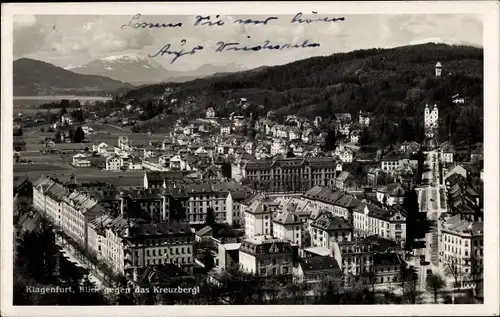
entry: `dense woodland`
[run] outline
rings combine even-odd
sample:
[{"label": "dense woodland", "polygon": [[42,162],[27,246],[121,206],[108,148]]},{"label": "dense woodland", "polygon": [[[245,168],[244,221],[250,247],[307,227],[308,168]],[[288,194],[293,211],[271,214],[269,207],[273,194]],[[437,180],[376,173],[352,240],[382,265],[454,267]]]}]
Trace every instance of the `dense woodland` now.
[{"label": "dense woodland", "polygon": [[[236,101],[243,96],[248,99],[251,107],[245,110],[263,116],[270,110],[274,110],[278,118],[291,114],[309,117],[347,111],[354,115],[360,111],[372,113],[374,124],[365,133],[365,140],[369,140],[371,136],[386,144],[398,141],[421,141],[423,137],[423,113],[425,104],[437,104],[440,110],[440,140],[451,138],[452,143],[470,145],[483,140],[483,49],[465,46],[451,46],[443,44],[425,44],[390,49],[378,49],[362,50],[306,59],[285,65],[265,68],[258,72],[232,74],[225,76],[200,79],[180,84],[163,84],[144,86],[120,96],[122,100],[134,99],[146,106],[151,116],[161,113],[185,114],[191,117],[199,116],[200,110],[213,106],[218,116],[226,116],[233,111],[243,112]],[[148,102],[164,93],[166,87],[174,88],[174,92],[169,98],[180,100],[173,105],[165,101]],[[443,64],[443,76],[437,79],[434,74],[434,66],[438,60]],[[465,104],[453,104],[451,97],[457,93],[466,100]],[[190,96],[196,100],[189,104],[185,102]]]}]

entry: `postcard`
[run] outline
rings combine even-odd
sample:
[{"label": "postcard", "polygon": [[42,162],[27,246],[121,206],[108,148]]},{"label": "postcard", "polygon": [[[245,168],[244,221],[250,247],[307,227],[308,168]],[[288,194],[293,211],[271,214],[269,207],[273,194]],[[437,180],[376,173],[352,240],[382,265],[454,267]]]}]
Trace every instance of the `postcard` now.
[{"label": "postcard", "polygon": [[498,205],[499,3],[494,1],[450,2],[256,2],[214,3],[60,3],[10,4],[2,6],[2,202],[1,307],[4,316],[222,316],[479,315],[498,313],[499,285]]}]

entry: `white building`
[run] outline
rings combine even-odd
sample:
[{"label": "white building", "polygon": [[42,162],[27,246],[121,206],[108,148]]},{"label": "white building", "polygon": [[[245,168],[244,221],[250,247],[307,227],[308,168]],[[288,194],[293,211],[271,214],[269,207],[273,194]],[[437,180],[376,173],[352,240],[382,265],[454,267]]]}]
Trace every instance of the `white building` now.
[{"label": "white building", "polygon": [[229,125],[224,125],[222,126],[221,127],[221,135],[227,135],[231,134],[231,126]]},{"label": "white building", "polygon": [[215,111],[213,107],[209,107],[206,112],[206,118],[214,118],[215,116]]},{"label": "white building", "polygon": [[293,252],[289,242],[274,238],[270,236],[259,236],[257,237],[245,239],[241,244],[239,251],[239,260],[242,270],[260,276],[270,276],[287,275],[292,274],[293,262]]},{"label": "white building", "polygon": [[439,256],[440,266],[457,277],[457,281],[476,279],[483,274],[484,257],[483,248],[483,222],[472,222],[460,220],[458,215],[441,222],[440,227],[439,243],[440,249]]},{"label": "white building", "polygon": [[120,170],[122,165],[122,161],[121,157],[114,155],[115,156],[111,156],[107,157],[106,162],[106,170],[111,171],[118,171]]},{"label": "white building", "polygon": [[426,104],[424,112],[424,124],[425,128],[435,129],[438,125],[439,114],[437,104],[434,105],[434,107],[431,112],[428,104]]},{"label": "white building", "polygon": [[276,209],[279,204],[269,199],[265,199],[258,201],[254,201],[249,207],[244,209],[245,237],[250,238],[259,235],[271,235],[273,232],[273,218],[276,212]]},{"label": "white building", "polygon": [[302,231],[302,222],[298,216],[292,213],[287,212],[280,215],[275,216],[273,220],[273,236],[283,240],[289,241],[290,243],[298,245],[299,247],[303,244],[301,243]]},{"label": "white building", "polygon": [[102,142],[97,145],[93,145],[93,151],[100,155],[101,156],[107,156],[108,154],[108,146],[106,143]]},{"label": "white building", "polygon": [[74,155],[72,165],[76,167],[89,167],[91,166],[91,162],[87,159],[87,156],[82,153],[77,153],[79,154]]},{"label": "white building", "polygon": [[442,64],[438,61],[436,65],[435,66],[435,76],[437,77],[441,77],[442,75]]},{"label": "white building", "polygon": [[63,185],[47,177],[42,177],[33,183],[33,206],[35,209],[44,213],[51,219],[56,226],[61,227],[62,225],[62,202],[64,198],[69,192]]}]

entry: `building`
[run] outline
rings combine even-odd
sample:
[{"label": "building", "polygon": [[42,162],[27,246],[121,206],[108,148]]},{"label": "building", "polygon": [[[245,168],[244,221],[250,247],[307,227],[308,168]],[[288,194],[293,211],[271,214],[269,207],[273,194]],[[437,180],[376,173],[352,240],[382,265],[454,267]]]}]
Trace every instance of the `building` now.
[{"label": "building", "polygon": [[354,240],[352,241],[348,241],[334,242],[332,245],[332,250],[333,256],[339,264],[344,278],[345,285],[351,285],[359,281],[362,277],[367,275],[373,271],[374,265],[374,257],[376,246],[373,242],[365,240]]},{"label": "building", "polygon": [[347,220],[333,215],[329,212],[322,212],[310,225],[311,245],[316,247],[318,246],[323,247],[330,248],[332,242],[345,241],[350,241],[353,236],[353,229]]},{"label": "building", "polygon": [[406,157],[404,153],[396,151],[392,151],[383,157],[381,161],[381,169],[384,171],[391,172],[400,168],[403,166],[403,162]]},{"label": "building", "polygon": [[304,283],[307,291],[312,291],[321,287],[321,284],[327,282],[332,282],[338,285],[340,285],[342,281],[342,272],[337,262],[334,258],[327,256],[314,256],[301,259],[293,270],[294,283]]},{"label": "building", "polygon": [[296,214],[285,212],[280,215],[276,215],[273,220],[273,224],[272,228],[273,236],[283,240],[289,241],[291,243],[300,246],[302,245],[302,222],[300,218]]},{"label": "building", "polygon": [[62,230],[83,246],[87,248],[89,243],[88,236],[88,223],[97,218],[103,215],[106,211],[103,207],[99,205],[97,201],[86,195],[77,191],[73,191],[69,196],[63,198],[63,203],[61,204],[62,210]]},{"label": "building", "polygon": [[222,125],[221,128],[221,135],[230,135],[231,133],[231,126],[229,125]]},{"label": "building", "polygon": [[106,162],[106,170],[111,171],[120,171],[122,166],[122,158],[116,155],[111,156],[107,157]]},{"label": "building", "polygon": [[277,208],[279,205],[279,203],[267,197],[263,197],[263,199],[257,199],[253,201],[250,205],[243,210],[244,215],[245,233],[245,238],[250,238],[261,235],[271,235],[273,232],[273,219],[277,213]]},{"label": "building", "polygon": [[148,171],[144,173],[144,185],[143,185],[145,189],[164,188],[166,187],[166,181],[179,181],[183,179],[185,175],[185,173],[181,171],[167,171],[163,172],[153,171]]},{"label": "building", "polygon": [[400,255],[396,253],[375,253],[373,259],[375,278],[375,284],[393,284],[399,282],[401,278],[402,269],[406,267],[406,263],[402,260]]},{"label": "building", "polygon": [[440,266],[455,276],[457,281],[475,280],[482,279],[484,262],[484,249],[483,238],[484,234],[483,230],[483,222],[474,222],[460,219],[459,214],[440,222],[439,241],[440,250],[439,257]]},{"label": "building", "polygon": [[260,276],[288,276],[292,277],[293,259],[293,250],[289,242],[269,236],[256,236],[256,237],[245,239],[241,244],[239,251],[239,259],[242,270]]},{"label": "building", "polygon": [[141,224],[132,222],[129,227],[125,230],[124,238],[125,262],[125,269],[130,269],[154,265],[171,264],[175,264],[191,274],[194,263],[193,254],[193,244],[195,237],[190,227],[187,223],[161,223]]},{"label": "building", "polygon": [[54,179],[42,176],[41,178],[33,182],[33,207],[37,210],[45,214],[54,223],[56,227],[62,227],[63,218],[62,209],[63,200],[69,193],[68,189],[65,188],[63,184]]},{"label": "building", "polygon": [[74,155],[72,165],[76,167],[90,167],[91,165],[91,164],[90,160],[88,160],[86,155],[82,153],[77,153],[79,154]]},{"label": "building", "polygon": [[353,220],[353,225],[354,233],[359,237],[364,237],[374,235],[383,238],[395,241],[401,244],[406,238],[406,213],[398,204],[385,209],[376,206],[371,204],[362,203],[354,209]]},{"label": "building", "polygon": [[252,188],[272,192],[303,192],[317,185],[324,186],[333,185],[335,181],[337,168],[339,163],[329,156],[325,158],[293,158],[249,161],[244,168],[244,174]]},{"label": "building", "polygon": [[438,78],[442,76],[442,64],[438,61],[435,66],[435,77],[439,77]]},{"label": "building", "polygon": [[387,185],[379,187],[376,191],[376,195],[378,202],[379,202],[388,206],[391,206],[395,204],[402,204],[403,202],[406,191],[405,187],[399,183],[392,183]]},{"label": "building", "polygon": [[368,127],[370,123],[370,114],[368,113],[363,113],[360,109],[359,114],[359,125],[362,127]]},{"label": "building", "polygon": [[214,118],[215,116],[215,111],[213,107],[209,107],[206,111],[206,118]]},{"label": "building", "polygon": [[456,152],[453,146],[448,142],[446,142],[442,145],[441,150],[441,158],[444,163],[453,163],[454,161],[454,157]]},{"label": "building", "polygon": [[437,128],[438,127],[439,113],[438,108],[436,103],[431,111],[428,104],[426,104],[424,112],[424,128],[427,130],[433,130]]}]

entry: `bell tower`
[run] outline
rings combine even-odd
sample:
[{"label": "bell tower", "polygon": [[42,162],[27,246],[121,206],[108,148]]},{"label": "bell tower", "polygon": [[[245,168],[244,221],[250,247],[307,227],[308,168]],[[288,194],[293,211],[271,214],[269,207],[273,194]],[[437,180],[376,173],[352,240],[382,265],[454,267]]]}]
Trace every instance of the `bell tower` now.
[{"label": "bell tower", "polygon": [[438,78],[442,76],[442,64],[438,61],[436,65],[435,66],[435,77],[437,77]]}]

